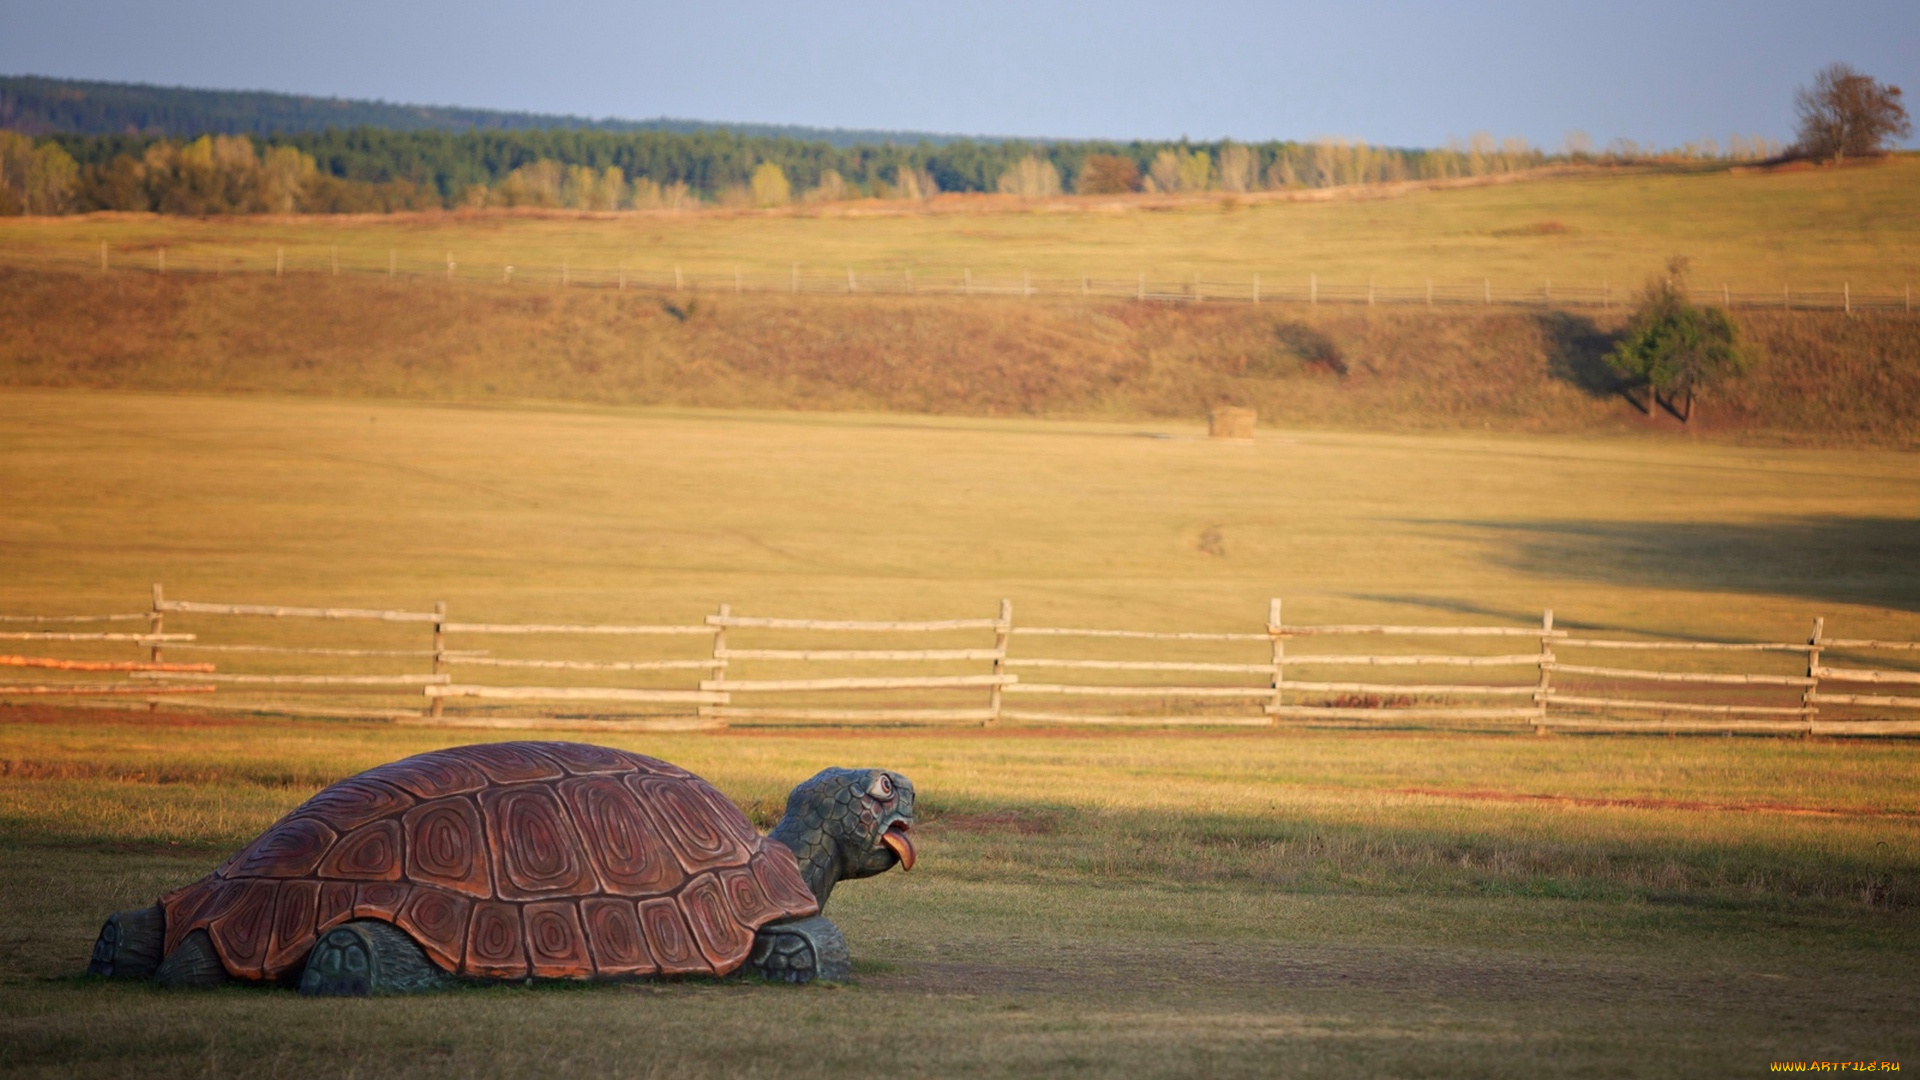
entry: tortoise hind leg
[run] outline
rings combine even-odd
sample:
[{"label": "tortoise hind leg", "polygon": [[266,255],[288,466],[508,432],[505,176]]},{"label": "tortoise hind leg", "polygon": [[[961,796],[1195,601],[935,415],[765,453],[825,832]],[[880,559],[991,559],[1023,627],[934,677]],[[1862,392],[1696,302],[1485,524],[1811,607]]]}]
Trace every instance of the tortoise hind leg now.
[{"label": "tortoise hind leg", "polygon": [[169,988],[208,988],[220,986],[232,980],[216,953],[208,933],[203,929],[196,929],[187,935],[175,949],[162,960],[152,977],[156,984]]},{"label": "tortoise hind leg", "polygon": [[840,982],[851,974],[850,954],[845,938],[834,923],[819,915],[762,926],[756,934],[754,946],[748,962],[749,968],[771,981],[803,983],[818,979]]},{"label": "tortoise hind leg", "polygon": [[156,905],[148,908],[119,912],[108,917],[97,938],[87,970],[88,975],[123,978],[151,978],[161,963],[164,944],[165,922],[163,909]]},{"label": "tortoise hind leg", "polygon": [[424,991],[445,987],[452,979],[431,961],[421,947],[403,931],[384,921],[362,920],[341,925],[327,932],[312,949],[299,983],[299,993],[306,996],[371,996]]}]

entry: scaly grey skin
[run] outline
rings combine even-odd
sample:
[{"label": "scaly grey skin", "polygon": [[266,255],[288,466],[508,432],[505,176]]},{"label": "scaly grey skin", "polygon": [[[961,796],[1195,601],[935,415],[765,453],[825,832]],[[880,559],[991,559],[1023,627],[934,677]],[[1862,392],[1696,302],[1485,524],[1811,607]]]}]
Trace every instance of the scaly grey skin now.
[{"label": "scaly grey skin", "polygon": [[[913,822],[914,788],[905,777],[882,769],[827,769],[793,789],[783,818],[770,835],[794,852],[803,879],[823,909],[838,881],[872,876],[898,866],[911,870],[915,856],[907,832]],[[417,992],[449,985],[456,980],[433,965],[418,944],[396,927],[381,921],[356,921],[329,930],[314,947],[298,985],[303,995],[362,996]],[[230,981],[205,931],[191,933],[171,954],[161,957],[165,931],[164,911],[157,906],[110,915],[96,942],[87,973],[100,976],[149,979],[168,987],[218,986]],[[769,980],[796,983],[845,979],[852,971],[846,940],[835,925],[821,915],[764,925],[758,933],[746,968]]]},{"label": "scaly grey skin", "polygon": [[[824,910],[835,885],[842,880],[873,876],[898,865],[910,870],[915,855],[907,831],[913,822],[914,790],[908,778],[885,770],[829,768],[793,789],[786,812],[769,836],[794,851],[802,877]],[[801,983],[814,979],[843,980],[852,972],[844,935],[821,914],[807,918],[769,924],[759,929],[748,966],[769,980]]]},{"label": "scaly grey skin", "polygon": [[837,881],[874,876],[903,863],[911,867],[911,845],[903,836],[913,822],[914,788],[904,776],[884,770],[829,768],[798,786],[790,795],[785,815],[769,835],[794,851],[803,878],[824,909]]}]

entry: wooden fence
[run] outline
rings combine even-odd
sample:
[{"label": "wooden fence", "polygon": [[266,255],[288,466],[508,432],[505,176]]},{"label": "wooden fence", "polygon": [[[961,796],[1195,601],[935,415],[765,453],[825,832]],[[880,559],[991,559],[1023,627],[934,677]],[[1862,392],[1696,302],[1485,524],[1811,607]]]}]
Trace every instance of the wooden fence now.
[{"label": "wooden fence", "polygon": [[[76,248],[0,250],[0,265],[40,271],[206,276],[245,274],[301,279],[348,276],[406,282],[672,292],[746,292],[803,295],[902,295],[1127,299],[1172,304],[1212,302],[1446,307],[1503,306],[1605,310],[1630,307],[1637,301],[1633,284],[1495,280],[1486,276],[1408,280],[1391,274],[1354,280],[1324,279],[1315,271],[1190,274],[1176,278],[1111,268],[1070,275],[961,267],[860,267],[793,264],[778,268],[593,265],[518,261],[482,264],[448,254],[428,260],[390,250],[378,261],[343,260],[337,251],[300,250],[291,259],[283,247],[250,253],[169,252],[163,247],[116,253],[103,244],[97,250]],[[1886,291],[1854,290],[1848,281],[1813,285],[1700,284],[1696,298],[1725,307],[1756,310],[1913,313],[1912,286]]]},{"label": "wooden fence", "polygon": [[[1879,735],[1920,734],[1920,642],[1827,637],[1819,618],[1801,642],[1728,642],[1608,635],[1556,627],[1552,610],[1527,626],[1303,625],[1283,621],[1281,600],[1271,600],[1264,627],[1239,633],[1016,625],[1008,600],[992,616],[915,621],[831,620],[738,615],[726,604],[696,623],[544,624],[453,621],[444,602],[423,611],[173,601],[156,584],[147,612],[91,616],[0,616],[0,643],[41,652],[140,650],[140,658],[0,654],[0,665],[37,674],[0,687],[0,701],[110,696],[158,707],[185,698],[190,707],[386,719],[407,723],[510,728],[698,728],[734,725],[1108,725],[1113,726],[1506,725],[1543,734],[1555,729]],[[342,624],[345,639],[322,644],[262,640],[262,629],[297,622]],[[145,622],[139,630],[73,629],[77,623]],[[336,695],[323,707],[296,703],[311,693]]]}]

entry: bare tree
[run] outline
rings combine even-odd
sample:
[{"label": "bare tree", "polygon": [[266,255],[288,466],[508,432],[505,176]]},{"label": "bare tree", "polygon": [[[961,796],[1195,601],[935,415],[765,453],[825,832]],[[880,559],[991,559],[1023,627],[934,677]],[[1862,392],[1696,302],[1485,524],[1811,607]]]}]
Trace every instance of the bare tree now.
[{"label": "bare tree", "polygon": [[1026,198],[1045,198],[1059,195],[1062,189],[1059,171],[1051,162],[1034,155],[1030,155],[1016,162],[999,177],[997,188],[1000,193]]},{"label": "bare tree", "polygon": [[1872,156],[1881,153],[1889,139],[1908,137],[1913,129],[1899,87],[1881,83],[1843,63],[1834,63],[1816,75],[1812,87],[1803,87],[1796,93],[1796,106],[1800,117],[1797,148],[1806,156],[1839,162],[1847,156]]}]

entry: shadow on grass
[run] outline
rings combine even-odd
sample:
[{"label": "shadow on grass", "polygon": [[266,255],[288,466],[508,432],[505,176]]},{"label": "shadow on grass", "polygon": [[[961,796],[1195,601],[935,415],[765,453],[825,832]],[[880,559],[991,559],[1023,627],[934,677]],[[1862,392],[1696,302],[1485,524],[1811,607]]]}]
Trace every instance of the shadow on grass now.
[{"label": "shadow on grass", "polygon": [[[1883,517],[1798,517],[1758,523],[1702,523],[1559,521],[1507,522],[1424,521],[1417,524],[1458,528],[1487,542],[1490,562],[1529,575],[1578,579],[1616,585],[1775,595],[1920,611],[1920,519]],[[1537,616],[1511,613],[1528,621]]]},{"label": "shadow on grass", "polygon": [[1606,358],[1620,340],[1620,334],[1603,330],[1590,318],[1566,312],[1549,312],[1536,317],[1546,349],[1549,377],[1572,386],[1591,398],[1609,398],[1617,395],[1644,412],[1649,406],[1629,392],[1634,388],[1611,367]]}]

